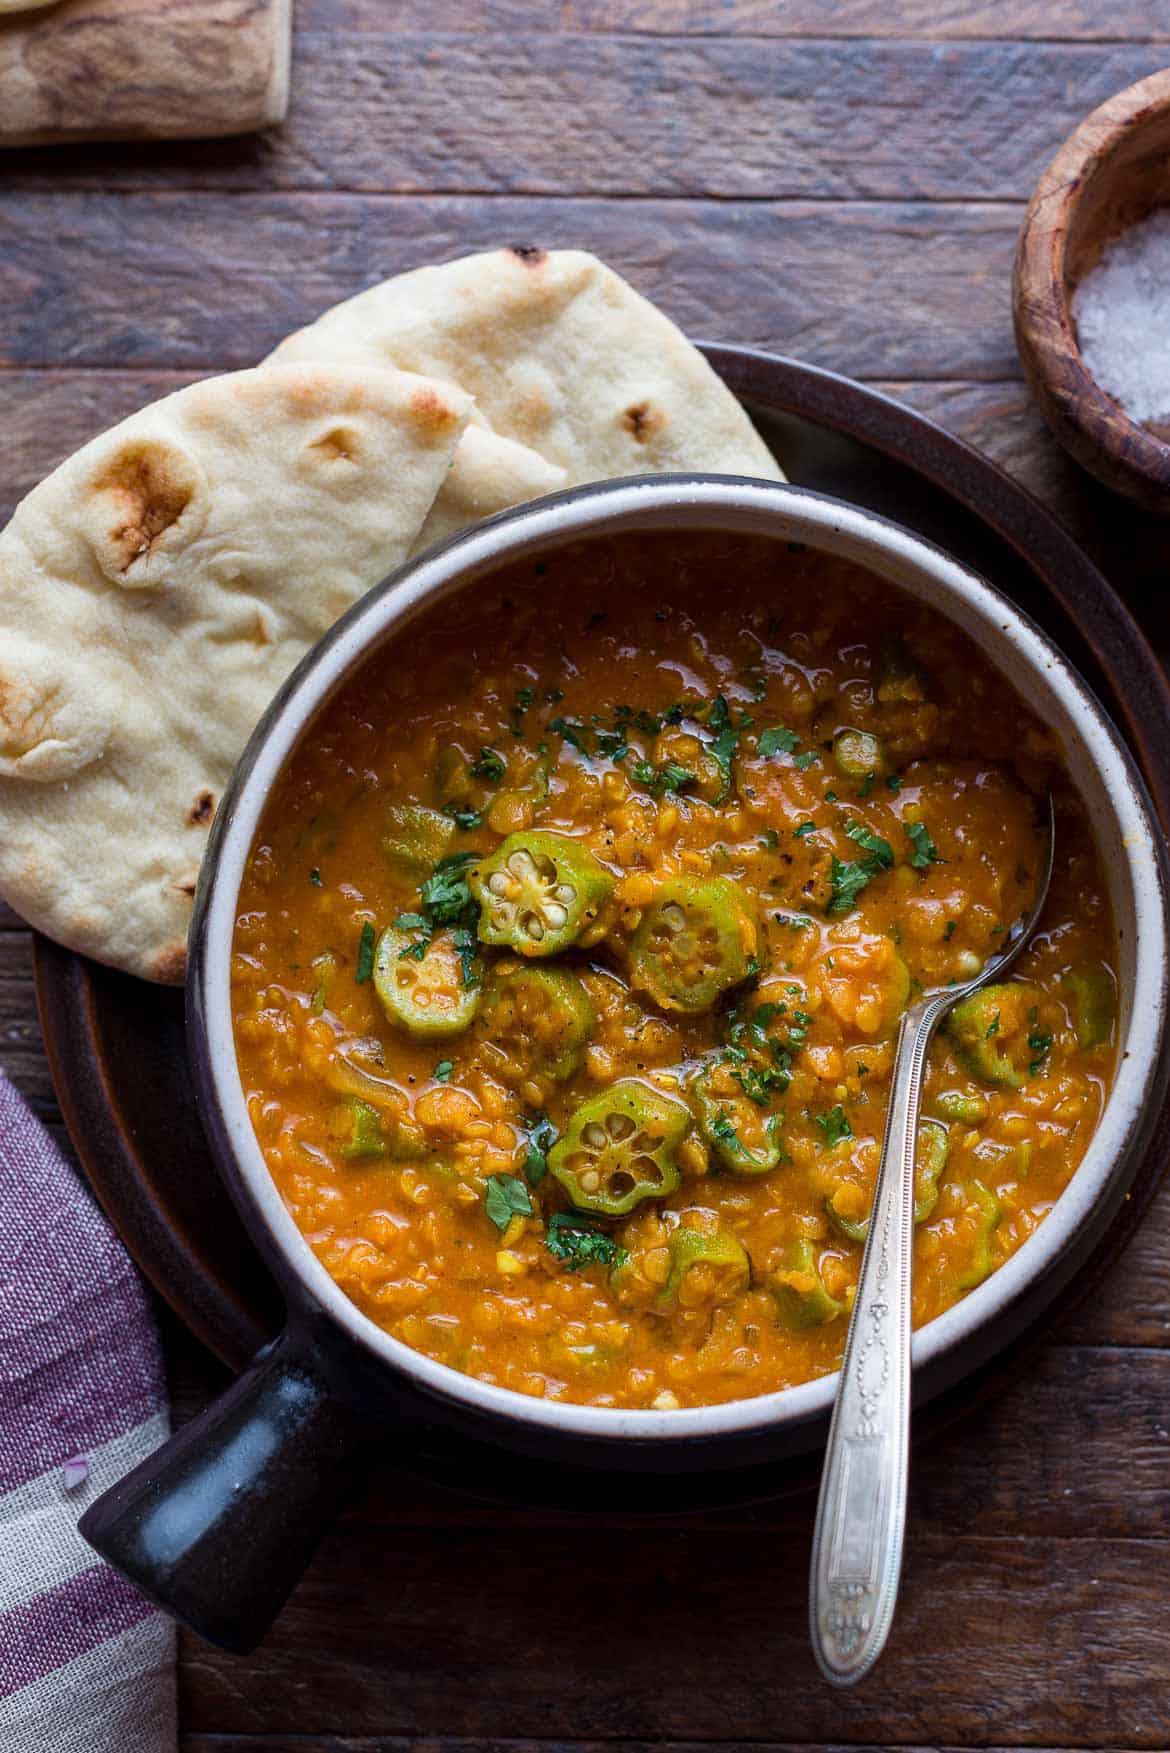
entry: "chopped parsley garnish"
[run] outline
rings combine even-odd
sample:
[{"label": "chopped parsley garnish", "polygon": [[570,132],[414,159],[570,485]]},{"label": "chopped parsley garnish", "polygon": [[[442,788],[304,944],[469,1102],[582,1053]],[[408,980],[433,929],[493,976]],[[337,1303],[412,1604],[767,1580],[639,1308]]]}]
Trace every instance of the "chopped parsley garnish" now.
[{"label": "chopped parsley garnish", "polygon": [[530,1185],[534,1187],[543,1179],[547,1172],[547,1154],[557,1137],[555,1129],[544,1113],[525,1119],[527,1147],[523,1168],[524,1175]]},{"label": "chopped parsley garnish", "polygon": [[614,762],[621,761],[629,751],[629,744],[625,733],[619,729],[612,730],[599,730],[596,737],[598,752],[606,758]]},{"label": "chopped parsley garnish", "polygon": [[774,1096],[783,1093],[789,1088],[791,1080],[786,1070],[754,1066],[748,1062],[732,1070],[732,1076],[748,1099],[758,1107],[767,1108]]},{"label": "chopped parsley garnish", "polygon": [[314,867],[310,872],[309,880],[315,886],[322,887],[322,879],[321,874],[318,868]]},{"label": "chopped parsley garnish", "polygon": [[869,1066],[863,1062],[857,1062],[855,1069],[856,1075],[860,1078],[868,1074]]},{"label": "chopped parsley garnish", "polygon": [[999,1032],[1001,1014],[998,1010],[994,1016],[992,1021],[985,1032],[985,1039],[990,1039]]},{"label": "chopped parsley garnish", "polygon": [[454,1062],[448,1059],[439,1061],[434,1067],[432,1074],[434,1080],[444,1084],[448,1082],[454,1069]]},{"label": "chopped parsley garnish", "polygon": [[587,731],[585,726],[578,721],[567,720],[559,716],[549,721],[549,730],[561,736],[565,742],[587,756],[589,752],[586,743]]},{"label": "chopped parsley garnish", "polygon": [[913,868],[924,869],[934,862],[942,862],[925,823],[920,821],[904,824],[906,834],[913,847],[909,862]]},{"label": "chopped parsley garnish", "polygon": [[898,774],[892,774],[887,777],[885,782],[888,790],[895,793],[901,789],[903,781]]},{"label": "chopped parsley garnish", "polygon": [[647,761],[643,760],[636,763],[630,772],[635,782],[659,797],[668,792],[679,793],[696,781],[695,773],[677,763],[669,761],[658,767]]},{"label": "chopped parsley garnish", "polygon": [[778,832],[774,829],[768,829],[760,840],[759,845],[766,850],[776,850],[779,845],[779,837]]},{"label": "chopped parsley garnish", "polygon": [[760,735],[758,745],[758,753],[763,758],[769,758],[781,751],[792,754],[796,753],[801,747],[801,738],[788,728],[781,726],[765,728]]},{"label": "chopped parsley garnish", "polygon": [[860,893],[875,875],[879,873],[879,868],[871,860],[851,861],[842,861],[834,855],[831,860],[830,872],[831,894],[827,910],[830,915],[842,915],[852,910]]},{"label": "chopped parsley garnish", "polygon": [[488,1217],[499,1231],[505,1231],[514,1216],[530,1216],[534,1211],[528,1187],[525,1182],[513,1175],[493,1174],[488,1179],[485,1190],[485,1208]]},{"label": "chopped parsley garnish", "polygon": [[423,910],[434,924],[452,924],[459,920],[466,909],[476,906],[466,879],[466,869],[480,859],[477,852],[461,852],[444,857],[435,865],[431,875],[421,884],[420,895]]},{"label": "chopped parsley garnish", "polygon": [[943,938],[944,943],[950,941],[957,927],[957,920],[951,919],[946,922]]},{"label": "chopped parsley garnish", "polygon": [[608,1267],[624,1264],[628,1257],[626,1250],[620,1247],[614,1239],[584,1217],[571,1212],[557,1212],[549,1219],[545,1239],[548,1250],[572,1272],[594,1263]]},{"label": "chopped parsley garnish", "polygon": [[815,1124],[822,1133],[828,1146],[833,1147],[838,1143],[853,1136],[852,1128],[842,1106],[839,1104],[826,1114],[815,1116]]},{"label": "chopped parsley garnish", "polygon": [[1042,1070],[1045,1059],[1053,1043],[1053,1034],[1034,1030],[1027,1038],[1027,1043],[1034,1056],[1029,1066],[1030,1075],[1035,1076]]},{"label": "chopped parsley garnish", "polygon": [[890,870],[894,864],[894,854],[889,842],[872,832],[865,824],[852,818],[845,823],[845,832],[871,856],[878,870]]},{"label": "chopped parsley garnish", "polygon": [[816,828],[816,823],[810,820],[802,823],[794,830],[795,837],[802,838],[814,832]]},{"label": "chopped parsley garnish", "polygon": [[888,842],[854,818],[845,823],[845,832],[862,847],[866,854],[864,860],[842,861],[833,855],[830,868],[831,895],[827,910],[831,916],[849,912],[854,906],[860,893],[874,877],[891,868],[894,862],[893,852]]},{"label": "chopped parsley garnish", "polygon": [[468,770],[473,777],[481,778],[492,784],[498,784],[506,773],[506,764],[500,755],[489,746],[483,746],[477,759]]},{"label": "chopped parsley garnish", "polygon": [[470,831],[482,826],[484,818],[482,811],[448,805],[444,811],[456,824],[462,831]]},{"label": "chopped parsley garnish", "polygon": [[720,1110],[711,1123],[711,1131],[714,1138],[718,1141],[737,1146],[739,1142],[739,1136],[734,1126],[725,1111]]},{"label": "chopped parsley garnish", "polygon": [[706,752],[716,763],[720,770],[722,781],[720,792],[714,801],[719,804],[726,800],[732,789],[732,760],[743,730],[753,722],[747,714],[741,714],[739,727],[733,726],[728,702],[723,694],[718,693],[705,713],[707,727],[716,733],[713,741],[706,746]]},{"label": "chopped parsley garnish", "polygon": [[361,930],[355,976],[355,983],[360,985],[370,980],[373,971],[376,936],[375,928],[371,922],[365,921]]},{"label": "chopped parsley garnish", "polygon": [[478,861],[480,855],[472,850],[448,855],[436,864],[431,874],[420,887],[420,911],[401,914],[393,923],[398,930],[418,932],[419,936],[400,953],[400,958],[423,959],[438,928],[447,924],[453,927],[452,941],[460,957],[462,983],[468,990],[479,983],[474,968],[477,945],[475,929],[478,919],[478,907],[466,879],[467,868]]},{"label": "chopped parsley garnish", "polygon": [[536,694],[533,688],[525,686],[517,690],[511,718],[511,732],[514,737],[519,738],[523,736],[523,718],[527,711],[535,704]]}]

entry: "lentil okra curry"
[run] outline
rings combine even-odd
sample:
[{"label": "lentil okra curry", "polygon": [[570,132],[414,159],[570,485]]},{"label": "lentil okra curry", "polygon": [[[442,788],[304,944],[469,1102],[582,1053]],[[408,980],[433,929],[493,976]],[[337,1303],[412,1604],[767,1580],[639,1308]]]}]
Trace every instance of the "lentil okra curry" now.
[{"label": "lentil okra curry", "polygon": [[956,626],[853,565],[771,539],[674,534],[582,542],[427,611],[366,667],[303,740],[272,795],[245,873],[234,947],[233,1000],[240,1071],[259,1145],[291,1214],[333,1279],[378,1326],[451,1368],[523,1393],[602,1406],[674,1408],[760,1395],[838,1366],[873,1193],[898,1016],[917,993],[971,976],[1031,901],[1043,851],[1035,798],[1055,792],[1060,854],[1041,928],[1010,979],[960,1004],[933,1050],[918,1141],[914,1321],[926,1323],[978,1284],[1029,1237],[1069,1182],[1099,1118],[1112,1072],[1115,1025],[1112,923],[1093,839],[1054,740]]}]

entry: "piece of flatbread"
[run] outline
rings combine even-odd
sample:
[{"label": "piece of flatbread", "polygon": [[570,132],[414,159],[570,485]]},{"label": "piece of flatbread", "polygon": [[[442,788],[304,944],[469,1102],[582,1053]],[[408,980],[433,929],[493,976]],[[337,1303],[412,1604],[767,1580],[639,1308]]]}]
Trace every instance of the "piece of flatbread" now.
[{"label": "piece of flatbread", "polygon": [[452,465],[414,547],[416,554],[494,514],[567,486],[566,472],[527,447],[496,434],[476,422],[474,413],[458,444]]},{"label": "piece of flatbread", "polygon": [[[783,479],[783,473],[734,396],[677,327],[595,256],[584,252],[506,249],[422,268],[397,276],[325,312],[317,321],[287,338],[270,357],[277,362],[309,359],[389,364],[458,385],[475,397],[475,417],[460,446],[460,471],[471,478],[494,459],[498,500],[517,457],[495,457],[492,443],[500,438],[522,446],[562,473],[562,486],[649,472],[701,471]],[[447,533],[460,526],[461,509],[446,489],[435,507]],[[512,503],[535,496],[517,491]]]},{"label": "piece of flatbread", "polygon": [[336,618],[411,553],[451,464],[471,407],[462,391],[387,368],[295,364],[228,375],[183,388],[86,445],[25,497],[0,540],[0,893],[35,927],[75,950],[153,981],[182,982],[195,883],[211,819],[252,729],[289,671]]}]

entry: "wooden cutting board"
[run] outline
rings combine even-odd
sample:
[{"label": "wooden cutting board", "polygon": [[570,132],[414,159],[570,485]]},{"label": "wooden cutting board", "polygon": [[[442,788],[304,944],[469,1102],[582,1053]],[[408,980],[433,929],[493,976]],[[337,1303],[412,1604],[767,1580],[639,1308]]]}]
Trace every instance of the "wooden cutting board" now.
[{"label": "wooden cutting board", "polygon": [[12,12],[0,9],[0,146],[120,139],[226,136],[262,128],[284,119],[288,101],[292,0],[55,0],[54,4]]}]

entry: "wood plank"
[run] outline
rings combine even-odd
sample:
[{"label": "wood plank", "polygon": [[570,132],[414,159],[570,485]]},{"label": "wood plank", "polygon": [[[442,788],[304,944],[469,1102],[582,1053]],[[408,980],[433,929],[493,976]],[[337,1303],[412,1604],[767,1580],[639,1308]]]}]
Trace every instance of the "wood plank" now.
[{"label": "wood plank", "polygon": [[327,189],[365,192],[688,196],[765,200],[1016,199],[1027,196],[1065,135],[1107,96],[1156,70],[1166,58],[1158,45],[930,43],[577,37],[500,32],[490,37],[431,32],[411,34],[306,32],[297,38],[297,100],[286,126],[263,140],[186,150],[109,147],[63,163],[59,153],[22,153],[5,160],[8,188],[141,188]]},{"label": "wood plank", "polygon": [[31,934],[26,930],[0,931],[0,1066],[38,1115],[59,1122],[59,1111],[42,1044],[33,988]]},{"label": "wood plank", "polygon": [[[722,1741],[569,1740],[471,1739],[441,1735],[427,1737],[425,1753],[532,1753],[535,1747],[542,1753],[715,1753],[734,1746],[736,1753],[860,1753],[856,1743],[831,1742],[803,1743],[758,1740],[733,1743]],[[400,1736],[273,1735],[266,1733],[242,1735],[198,1734],[180,1735],[180,1753],[420,1753],[417,1738]],[[960,1749],[887,1744],[868,1743],[863,1753],[958,1753]],[[983,1748],[980,1753],[1017,1753],[1003,1745]],[[1099,1748],[1095,1753],[1137,1753],[1137,1749]],[[1031,1753],[1073,1753],[1072,1749],[1036,1748]]]},{"label": "wood plank", "polygon": [[79,366],[207,371],[247,365],[329,304],[403,268],[520,240],[594,248],[694,335],[766,345],[860,377],[1001,380],[1018,374],[1010,320],[1010,270],[1020,213],[1013,204],[852,204],[622,201],[245,194],[214,204],[196,193],[89,196],[11,194],[0,209],[0,305],[7,315],[0,343],[0,367]]},{"label": "wood plank", "polygon": [[[999,0],[851,0],[846,7],[833,0],[664,0],[481,0],[462,0],[450,28],[486,35],[509,30],[575,32],[770,36],[864,38],[918,37],[929,40],[999,39],[1010,40],[1167,40],[1170,27],[1163,12],[1146,0],[1113,0],[1106,7],[1097,0],[1022,0],[1008,7]],[[302,28],[354,31],[416,30],[434,18],[429,0],[299,0],[297,17]]]},{"label": "wood plank", "polygon": [[784,1730],[793,1742],[1063,1745],[1097,1750],[1120,1741],[1135,1748],[1163,1748],[1170,1709],[1170,1658],[1164,1633],[1166,1541],[916,1538],[911,1541],[898,1621],[881,1665],[855,1694],[834,1693],[816,1676],[808,1648],[805,1590],[810,1541],[702,1530],[564,1530],[554,1538],[526,1538],[503,1519],[494,1531],[340,1528],[331,1538],[264,1647],[251,1657],[228,1657],[182,1639],[182,1696],[188,1732],[491,1737],[503,1724],[515,1738],[752,1742]]}]

